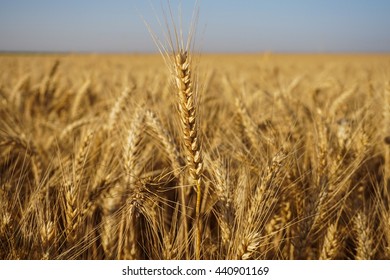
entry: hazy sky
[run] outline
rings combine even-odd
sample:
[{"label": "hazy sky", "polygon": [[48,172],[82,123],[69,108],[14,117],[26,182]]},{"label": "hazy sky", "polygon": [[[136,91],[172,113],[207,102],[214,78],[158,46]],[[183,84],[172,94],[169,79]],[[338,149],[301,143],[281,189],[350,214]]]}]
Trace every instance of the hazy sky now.
[{"label": "hazy sky", "polygon": [[[201,0],[197,39],[197,48],[205,52],[258,52],[262,51],[293,52],[390,52],[390,1],[386,0]],[[109,1],[89,0],[0,0],[0,51],[55,51],[130,52],[157,51],[140,16],[141,14],[158,34],[161,29],[156,20],[156,16],[163,18],[161,3],[166,7],[166,0],[113,0]],[[182,0],[183,18],[190,19],[194,0]],[[172,9],[177,11],[177,0],[171,0]]]}]

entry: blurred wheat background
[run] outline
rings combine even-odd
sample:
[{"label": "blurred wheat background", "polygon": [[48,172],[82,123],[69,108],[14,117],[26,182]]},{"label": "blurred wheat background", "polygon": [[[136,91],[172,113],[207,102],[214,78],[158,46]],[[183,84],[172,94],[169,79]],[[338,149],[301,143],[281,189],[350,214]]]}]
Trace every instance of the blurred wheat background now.
[{"label": "blurred wheat background", "polygon": [[[390,216],[389,203],[390,151],[390,57],[386,55],[285,55],[268,53],[260,55],[202,55],[201,59],[194,59],[195,83],[199,97],[193,106],[197,111],[197,136],[192,133],[190,148],[194,153],[196,166],[188,166],[188,150],[181,129],[182,123],[171,74],[159,55],[13,55],[1,54],[0,62],[0,259],[334,259],[390,259]],[[198,192],[190,178],[201,181],[201,200],[197,214]]]}]

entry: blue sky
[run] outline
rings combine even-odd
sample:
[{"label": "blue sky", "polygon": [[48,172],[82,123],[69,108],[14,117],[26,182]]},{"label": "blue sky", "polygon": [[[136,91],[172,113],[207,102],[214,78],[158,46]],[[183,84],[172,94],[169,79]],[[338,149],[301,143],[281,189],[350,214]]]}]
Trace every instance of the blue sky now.
[{"label": "blue sky", "polygon": [[[261,52],[265,51],[284,52],[390,52],[390,1],[384,0],[233,0],[201,0],[198,33],[196,37],[197,48],[205,52]],[[87,0],[0,0],[0,51],[31,51],[134,52],[154,52],[156,48],[140,16],[141,14],[157,34],[162,28],[157,24],[156,17],[163,18],[161,6],[167,7],[166,0],[113,0],[109,1]],[[193,0],[182,0],[184,24],[189,22],[194,2]],[[171,0],[172,9],[177,12],[178,0]]]}]

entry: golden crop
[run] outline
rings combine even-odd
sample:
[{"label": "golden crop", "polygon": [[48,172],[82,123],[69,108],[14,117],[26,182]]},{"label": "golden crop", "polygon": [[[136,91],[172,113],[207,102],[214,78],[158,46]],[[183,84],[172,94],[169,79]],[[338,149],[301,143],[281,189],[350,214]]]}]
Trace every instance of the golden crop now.
[{"label": "golden crop", "polygon": [[390,259],[390,212],[389,208],[390,150],[390,55],[286,55],[269,53],[254,55],[196,55],[188,66],[184,55],[176,59],[176,72],[169,72],[159,55],[0,55],[0,259],[324,259]]}]

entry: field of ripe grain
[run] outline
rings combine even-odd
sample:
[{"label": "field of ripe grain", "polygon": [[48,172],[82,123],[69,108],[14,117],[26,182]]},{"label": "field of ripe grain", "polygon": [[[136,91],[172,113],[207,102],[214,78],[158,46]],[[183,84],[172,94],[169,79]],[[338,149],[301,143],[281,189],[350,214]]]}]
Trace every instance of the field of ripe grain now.
[{"label": "field of ripe grain", "polygon": [[[256,55],[204,55],[194,58],[190,72],[184,59],[177,58],[176,63],[184,67],[172,74],[158,55],[0,55],[0,259],[390,259],[390,55],[285,55],[268,53]],[[184,101],[177,89],[192,90]]]}]

